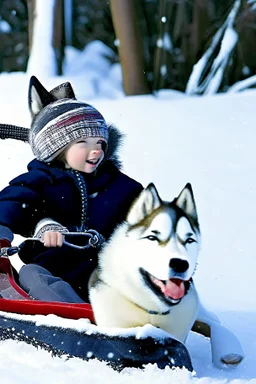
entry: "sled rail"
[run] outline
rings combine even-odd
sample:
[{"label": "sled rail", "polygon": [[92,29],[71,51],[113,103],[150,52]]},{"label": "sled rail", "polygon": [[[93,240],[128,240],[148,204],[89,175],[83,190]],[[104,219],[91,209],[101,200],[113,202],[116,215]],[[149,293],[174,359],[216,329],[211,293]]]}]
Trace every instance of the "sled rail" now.
[{"label": "sled rail", "polygon": [[89,319],[94,324],[94,319],[92,310],[90,304],[84,303],[86,304],[59,303],[61,302],[48,302],[33,300],[8,300],[4,299],[0,299],[0,311],[3,311],[11,313],[31,315],[44,315],[53,314],[62,317],[70,319],[77,319],[84,318]]}]

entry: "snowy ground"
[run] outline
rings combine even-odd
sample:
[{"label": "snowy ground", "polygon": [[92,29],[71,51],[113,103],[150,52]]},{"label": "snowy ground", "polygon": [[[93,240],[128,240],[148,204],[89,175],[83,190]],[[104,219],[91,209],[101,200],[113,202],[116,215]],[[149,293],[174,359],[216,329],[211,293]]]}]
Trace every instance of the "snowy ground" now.
[{"label": "snowy ground", "polygon": [[[203,303],[217,314],[225,326],[229,327],[238,337],[243,347],[246,357],[238,368],[221,370],[212,366],[209,341],[201,336],[190,334],[187,344],[195,370],[195,377],[185,371],[160,371],[154,366],[147,366],[145,371],[129,370],[119,374],[113,371],[104,364],[94,361],[87,363],[77,359],[52,358],[46,351],[36,351],[33,347],[9,341],[0,344],[0,359],[1,383],[29,384],[50,382],[66,384],[73,381],[77,383],[101,383],[103,378],[105,383],[158,383],[161,379],[167,383],[227,383],[241,384],[245,382],[256,383],[255,357],[256,353],[256,301],[254,295],[255,252],[253,248],[255,236],[256,197],[255,114],[256,91],[199,98],[188,97],[178,92],[163,92],[156,97],[148,96],[124,97],[121,88],[119,67],[111,67],[103,60],[102,65],[94,66],[94,55],[84,52],[84,65],[74,71],[71,64],[67,65],[65,74],[62,78],[50,77],[40,78],[48,90],[67,79],[74,85],[78,97],[96,106],[103,114],[108,122],[114,122],[127,135],[122,152],[124,171],[145,185],[153,181],[164,199],[171,200],[176,196],[188,181],[192,183],[198,209],[203,242],[195,281]],[[27,92],[29,76],[20,74],[0,74],[0,89],[1,122],[30,126],[27,106]],[[0,141],[0,157],[1,169],[0,188],[4,187],[11,178],[24,171],[32,155],[28,145],[10,140]],[[70,63],[76,58],[77,52],[70,52]]]}]

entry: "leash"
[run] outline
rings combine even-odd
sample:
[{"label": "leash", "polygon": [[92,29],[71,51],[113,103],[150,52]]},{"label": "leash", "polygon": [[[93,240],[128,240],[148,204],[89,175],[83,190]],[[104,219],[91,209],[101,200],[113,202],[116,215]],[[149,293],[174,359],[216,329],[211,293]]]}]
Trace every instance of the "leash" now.
[{"label": "leash", "polygon": [[[92,247],[93,248],[100,248],[104,240],[102,236],[95,230],[88,230],[84,232],[73,232],[63,233],[64,239],[63,243],[71,248],[82,250],[84,250]],[[20,250],[24,247],[27,242],[34,241],[42,243],[40,238],[34,238],[30,237],[32,238],[27,238],[21,243],[17,246],[3,247],[0,251],[0,257],[4,256],[8,257],[20,252]],[[69,241],[65,240],[67,236],[76,237],[85,237],[87,242],[87,244],[83,245],[78,245],[74,244]]]}]

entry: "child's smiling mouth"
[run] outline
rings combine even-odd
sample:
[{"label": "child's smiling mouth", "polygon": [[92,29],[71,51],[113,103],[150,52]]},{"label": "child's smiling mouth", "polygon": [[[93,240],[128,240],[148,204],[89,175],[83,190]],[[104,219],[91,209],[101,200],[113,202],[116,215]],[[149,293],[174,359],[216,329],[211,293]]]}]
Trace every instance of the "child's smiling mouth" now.
[{"label": "child's smiling mouth", "polygon": [[90,159],[92,160],[88,160],[85,162],[92,165],[96,165],[99,161],[99,159]]}]

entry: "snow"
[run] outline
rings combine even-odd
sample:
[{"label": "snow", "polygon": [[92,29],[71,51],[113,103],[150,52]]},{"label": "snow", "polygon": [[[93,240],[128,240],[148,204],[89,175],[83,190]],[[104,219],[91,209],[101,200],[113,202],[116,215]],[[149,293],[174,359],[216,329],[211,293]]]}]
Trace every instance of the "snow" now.
[{"label": "snow", "polygon": [[119,336],[126,337],[133,336],[137,339],[144,339],[148,337],[152,337],[162,343],[164,338],[168,338],[169,334],[165,331],[157,328],[151,325],[152,324],[147,324],[142,327],[130,328],[119,328],[99,327],[91,323],[89,319],[84,319],[82,318],[77,320],[61,318],[55,315],[51,314],[46,316],[40,315],[24,315],[12,313],[8,313],[0,311],[0,315],[6,319],[4,321],[8,322],[8,319],[16,319],[28,322],[33,322],[37,326],[64,327],[67,329],[72,329],[78,332],[82,333],[86,333],[88,335],[100,333],[110,336]]},{"label": "snow", "polygon": [[4,20],[1,20],[0,23],[0,31],[3,33],[10,33],[11,29],[11,27],[9,23]]},{"label": "snow", "polygon": [[171,52],[173,48],[173,44],[171,39],[169,33],[164,33],[163,38],[159,38],[156,43],[156,44],[158,48],[162,48],[167,51],[170,52]]},{"label": "snow", "polygon": [[[255,90],[202,97],[191,97],[176,91],[161,91],[155,96],[150,95],[125,97],[121,87],[120,66],[111,67],[102,55],[103,45],[88,46],[80,55],[70,48],[63,77],[57,77],[44,73],[39,78],[48,90],[67,80],[73,84],[78,97],[92,104],[102,112],[108,122],[114,122],[126,135],[124,145],[120,153],[126,173],[146,185],[153,181],[163,199],[170,200],[177,196],[187,182],[191,182],[197,205],[202,234],[202,244],[195,281],[201,300],[207,308],[215,312],[225,326],[234,332],[239,339],[245,352],[245,360],[236,368],[219,369],[212,365],[209,340],[192,332],[188,338],[187,345],[195,371],[193,375],[185,370],[160,370],[154,365],[147,366],[144,371],[130,368],[119,374],[104,364],[96,361],[85,362],[76,358],[72,359],[52,357],[48,352],[14,341],[0,342],[0,358],[1,384],[30,384],[50,382],[66,384],[71,382],[96,384],[101,383],[128,384],[157,383],[161,382],[194,384],[230,383],[235,384],[256,383],[256,368],[255,364],[256,346],[255,330],[256,316],[256,301],[254,296],[255,260],[254,247],[256,207],[255,200],[256,190],[255,171],[256,167],[255,146]],[[1,123],[10,123],[29,127],[29,117],[27,105],[29,74],[19,73],[7,74],[3,72],[0,76],[0,87]],[[0,188],[4,188],[12,178],[26,170],[26,165],[33,157],[28,144],[11,140],[0,141],[0,157],[1,169]],[[42,322],[56,321],[65,326],[66,320],[48,317],[37,319]],[[79,320],[76,326],[89,326],[85,320]],[[74,59],[77,64],[75,73],[73,67]],[[14,245],[21,240],[17,235]],[[143,336],[145,328],[137,333]],[[80,58],[84,64],[79,66]]]},{"label": "snow", "polygon": [[[186,90],[187,94],[192,95],[198,93],[208,95],[213,95],[219,90],[224,74],[225,69],[228,63],[231,54],[238,41],[238,36],[233,27],[238,11],[241,5],[241,0],[236,0],[225,22],[216,33],[210,46],[194,66],[187,85]],[[209,72],[203,81],[202,78],[207,66],[211,66]],[[216,57],[214,56],[216,53],[216,49],[220,43],[220,48]],[[209,63],[213,60],[212,64]]]},{"label": "snow", "polygon": [[228,93],[235,93],[247,88],[253,87],[254,86],[255,88],[256,82],[256,75],[254,75],[252,76],[247,78],[247,79],[240,81],[236,83],[228,89]]}]

